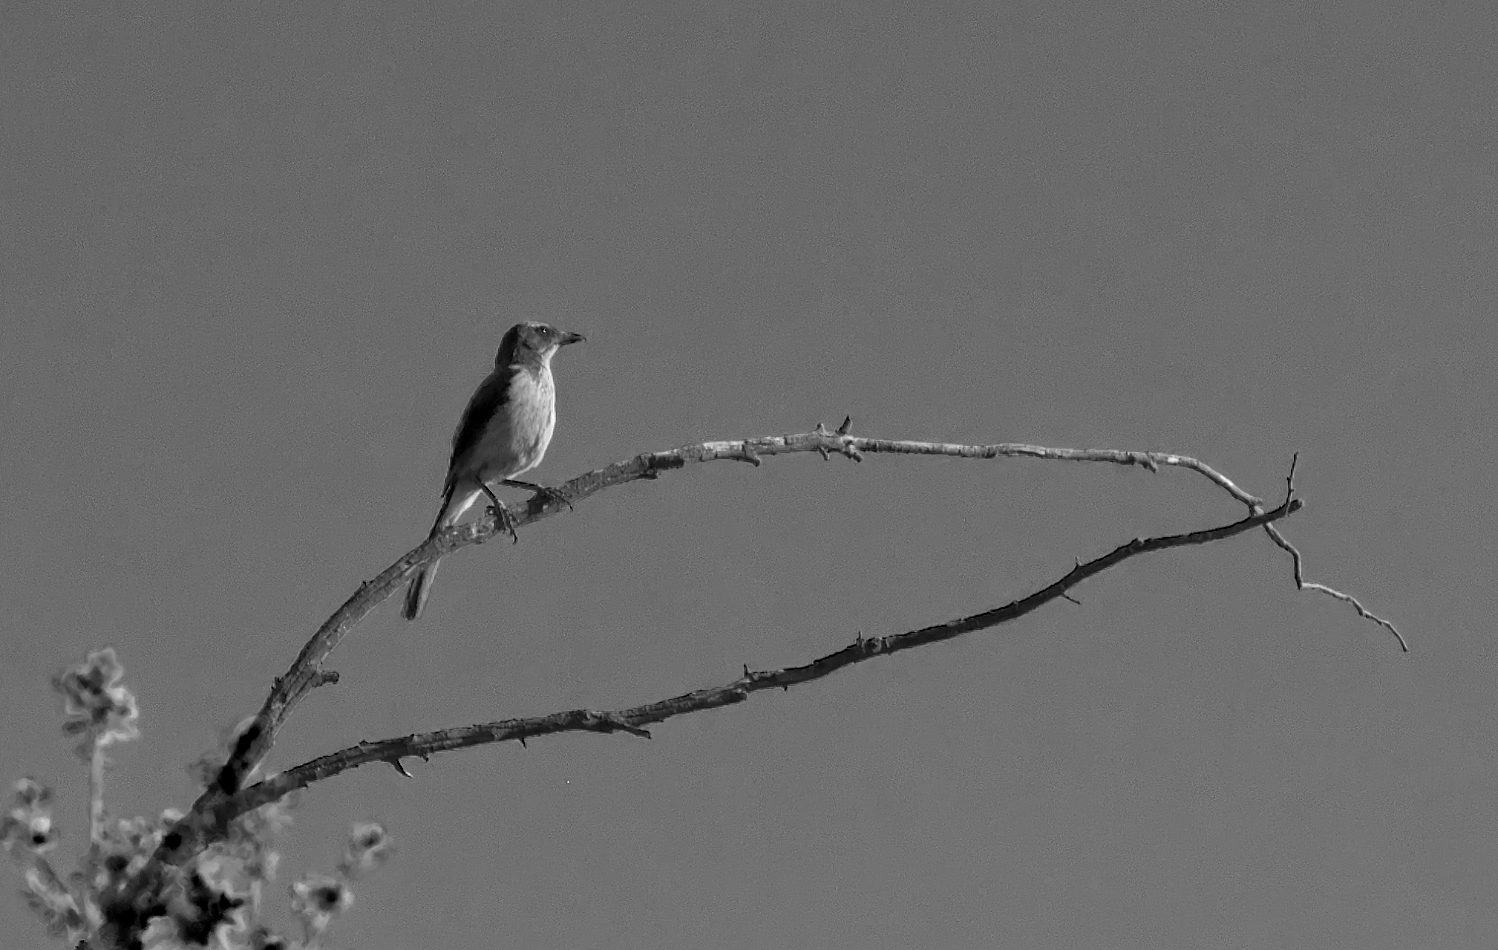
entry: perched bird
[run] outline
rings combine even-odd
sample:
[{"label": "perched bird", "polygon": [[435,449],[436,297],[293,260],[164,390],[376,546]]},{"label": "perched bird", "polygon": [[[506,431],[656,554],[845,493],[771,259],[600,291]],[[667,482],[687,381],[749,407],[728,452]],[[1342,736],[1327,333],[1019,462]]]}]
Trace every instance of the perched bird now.
[{"label": "perched bird", "polygon": [[[508,511],[489,488],[492,483],[524,488],[542,495],[566,498],[554,489],[515,479],[540,464],[552,436],[555,422],[555,393],[550,361],[560,347],[586,339],[582,335],[561,331],[540,322],[525,322],[514,325],[503,337],[495,361],[495,368],[472,395],[455,432],[442,505],[430,534],[434,535],[455,523],[482,493],[488,495],[502,523],[515,536]],[[402,613],[407,620],[417,619],[424,606],[439,562],[434,562],[415,576],[408,586]]]}]

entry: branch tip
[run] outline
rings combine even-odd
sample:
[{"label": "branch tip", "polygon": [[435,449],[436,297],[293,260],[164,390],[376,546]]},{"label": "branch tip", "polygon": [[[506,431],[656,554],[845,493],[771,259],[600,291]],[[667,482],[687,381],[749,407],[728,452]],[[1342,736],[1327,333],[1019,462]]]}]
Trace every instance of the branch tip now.
[{"label": "branch tip", "polygon": [[[1264,529],[1274,543],[1291,555],[1293,580],[1298,590],[1319,592],[1352,606],[1359,616],[1387,629],[1397,640],[1402,652],[1410,652],[1407,642],[1393,624],[1369,611],[1355,598],[1327,585],[1306,581],[1303,576],[1303,559],[1298,549],[1287,540],[1273,524],[1264,524]],[[1288,503],[1287,508],[1293,513],[1303,507],[1298,498]]]},{"label": "branch tip", "polygon": [[340,675],[335,671],[328,671],[320,670],[313,674],[309,682],[308,690],[310,690],[326,685],[336,685],[340,680]]}]

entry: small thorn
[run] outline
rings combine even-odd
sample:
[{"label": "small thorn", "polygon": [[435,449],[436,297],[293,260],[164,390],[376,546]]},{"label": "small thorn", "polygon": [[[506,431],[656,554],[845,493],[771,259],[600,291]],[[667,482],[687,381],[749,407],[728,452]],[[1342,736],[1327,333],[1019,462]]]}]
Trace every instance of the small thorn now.
[{"label": "small thorn", "polygon": [[403,765],[400,757],[396,756],[388,760],[396,771],[407,778],[414,778]]},{"label": "small thorn", "polygon": [[826,435],[828,432],[822,422],[819,421],[813,430],[816,435]]},{"label": "small thorn", "polygon": [[818,444],[817,450],[824,461],[830,461],[830,456],[825,447]]},{"label": "small thorn", "polygon": [[836,431],[836,434],[841,435],[847,435],[851,428],[851,416],[846,416],[843,422]]},{"label": "small thorn", "polygon": [[519,742],[523,748],[528,748],[526,741],[526,739],[523,735],[518,737]]},{"label": "small thorn", "polygon": [[761,461],[757,454],[747,441],[743,444],[742,455],[743,460],[748,462],[757,467],[761,465]]},{"label": "small thorn", "polygon": [[1068,593],[1062,592],[1060,596],[1070,602],[1078,606],[1081,606],[1081,602],[1072,597]]}]

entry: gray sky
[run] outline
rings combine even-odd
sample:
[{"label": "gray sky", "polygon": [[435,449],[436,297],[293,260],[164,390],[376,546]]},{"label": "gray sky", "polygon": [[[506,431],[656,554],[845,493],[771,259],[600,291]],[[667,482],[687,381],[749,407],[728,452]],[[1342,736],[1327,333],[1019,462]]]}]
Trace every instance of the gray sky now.
[{"label": "gray sky", "polygon": [[[92,647],[113,642],[143,703],[144,740],[119,753],[111,800],[126,815],[191,801],[183,764],[258,705],[312,629],[356,587],[421,539],[435,512],[452,426],[510,323],[535,317],[590,336],[557,358],[560,423],[539,477],[552,483],[633,454],[692,441],[800,431],[850,415],[865,436],[1171,450],[1204,458],[1253,492],[1276,497],[1295,450],[1307,509],[1285,524],[1315,578],[1352,591],[1407,632],[1412,655],[1343,605],[1292,589],[1287,558],[1260,535],[1129,563],[1020,623],[656,728],[654,741],[579,735],[437,757],[405,780],[386,767],[359,770],[312,789],[285,844],[284,878],[332,866],[348,819],[380,817],[401,845],[334,936],[341,947],[1248,947],[1467,948],[1498,944],[1498,776],[1493,747],[1495,304],[1495,14],[1481,4],[1255,3],[537,5],[434,3],[403,7],[368,0],[332,5],[8,4],[0,44],[0,575],[9,579],[0,614],[0,778],[32,773],[59,786],[71,853],[84,837],[84,775],[61,736],[48,676]],[[362,739],[573,707],[630,705],[824,654],[862,634],[889,634],[1005,603],[1135,535],[1189,530],[1238,517],[1230,499],[1193,475],[1037,462],[795,458],[694,468],[605,494],[522,535],[451,558],[418,625],[383,607],[333,657],[343,681],[303,703],[268,765],[280,769]],[[7,897],[0,923],[15,948],[44,945],[42,927]]]}]

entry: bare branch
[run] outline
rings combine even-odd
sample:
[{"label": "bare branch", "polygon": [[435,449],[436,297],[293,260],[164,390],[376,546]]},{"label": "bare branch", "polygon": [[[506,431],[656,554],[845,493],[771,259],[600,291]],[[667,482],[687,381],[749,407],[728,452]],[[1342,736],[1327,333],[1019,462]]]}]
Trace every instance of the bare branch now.
[{"label": "bare branch", "polygon": [[578,709],[537,717],[496,721],[376,741],[368,741],[313,760],[254,784],[229,800],[214,817],[224,823],[245,812],[277,800],[292,791],[362,765],[383,761],[399,767],[400,760],[485,744],[567,732],[625,732],[648,738],[643,726],[678,716],[743,702],[755,691],[789,687],[816,680],[857,663],[940,642],[1014,620],[1057,598],[1067,598],[1069,588],[1133,556],[1227,538],[1266,525],[1302,509],[1301,501],[1289,498],[1279,507],[1223,526],[1182,534],[1133,540],[1104,555],[1076,566],[1051,585],[1009,604],[974,615],[896,635],[873,638],[858,636],[852,644],[801,666],[765,671],[744,670],[742,677],[720,687],[699,690],[641,706],[609,712]]},{"label": "bare branch", "polygon": [[[1294,582],[1299,590],[1323,593],[1335,599],[1352,605],[1360,616],[1385,628],[1395,637],[1403,652],[1409,652],[1409,648],[1401,633],[1388,621],[1368,611],[1356,598],[1323,584],[1305,581],[1302,572],[1302,554],[1280,532],[1273,524],[1265,524],[1264,530],[1275,544],[1291,555]],[[1294,491],[1294,478],[1298,462],[1298,453],[1294,453],[1286,482],[1286,499],[1292,498]]]},{"label": "bare branch", "polygon": [[1362,618],[1369,620],[1387,629],[1396,639],[1404,652],[1409,652],[1409,648],[1402,635],[1393,624],[1367,610],[1356,598],[1323,584],[1305,581],[1302,572],[1302,554],[1272,525],[1265,525],[1265,530],[1273,542],[1292,556],[1294,582],[1299,590],[1305,591],[1320,592],[1340,601],[1350,604]]},{"label": "bare branch", "polygon": [[[759,461],[764,456],[809,452],[861,460],[863,453],[945,456],[980,459],[1019,457],[1135,465],[1157,472],[1160,466],[1182,467],[1202,474],[1255,512],[1262,511],[1262,501],[1238,488],[1232,481],[1196,459],[1175,454],[1098,449],[1062,449],[1015,443],[977,445],[859,438],[847,434],[852,419],[846,419],[836,432],[828,432],[820,423],[812,433],[692,444],[666,451],[642,454],[571,479],[557,495],[569,499],[565,504],[538,494],[530,499],[523,511],[512,510],[511,529],[521,527],[570,509],[573,504],[611,487],[638,480],[656,478],[659,472],[713,460]],[[449,528],[406,554],[373,580],[366,582],[314,633],[284,676],[278,678],[254,722],[242,733],[211,788],[194,803],[192,813],[200,814],[234,793],[265,756],[296,704],[316,687],[337,680],[321,671],[321,666],[347,632],[424,567],[464,546],[485,542],[504,529],[491,511],[475,521]]]},{"label": "bare branch", "polygon": [[[108,907],[128,918],[134,903],[162,887],[172,865],[180,865],[226,834],[233,819],[296,788],[368,762],[383,761],[409,777],[401,759],[478,744],[567,731],[625,732],[649,738],[643,726],[678,715],[741,702],[753,691],[795,685],[822,677],[854,663],[951,638],[1022,616],[1054,598],[1070,598],[1067,589],[1130,556],[1182,545],[1206,543],[1262,526],[1295,558],[1297,583],[1304,589],[1318,589],[1352,602],[1365,616],[1389,627],[1345,595],[1301,580],[1299,557],[1271,524],[1302,507],[1289,490],[1281,506],[1266,513],[1263,502],[1199,460],[1171,453],[1054,448],[1018,443],[979,445],[860,438],[849,435],[850,418],[832,433],[820,424],[812,432],[755,439],[697,443],[666,451],[642,454],[575,477],[555,491],[535,494],[502,525],[494,512],[435,534],[357,590],[309,639],[286,674],[277,678],[260,712],[240,735],[223,768],[187,814],[167,832],[146,867],[107,897]],[[458,549],[555,515],[597,492],[634,481],[658,479],[659,473],[699,462],[730,460],[761,464],[763,457],[802,452],[860,460],[868,453],[980,458],[1019,457],[1139,466],[1156,473],[1162,466],[1180,467],[1199,473],[1250,510],[1245,520],[1203,531],[1134,541],[1074,569],[1049,587],[1001,608],[939,625],[888,637],[864,639],[803,666],[746,674],[728,686],[693,692],[648,705],[614,712],[575,710],[534,719],[509,720],[362,744],[305,764],[245,788],[244,781],[264,759],[295,706],[314,688],[337,681],[337,674],[322,667],[341,639],[379,604],[402,588],[416,572]]]},{"label": "bare branch", "polygon": [[[492,511],[431,537],[360,588],[313,634],[285,675],[277,679],[262,709],[241,735],[214,783],[194,803],[189,813],[165,836],[152,861],[179,864],[225,833],[230,819],[241,812],[238,793],[245,779],[263,759],[295,706],[311,690],[337,678],[322,670],[322,665],[348,631],[425,566],[465,546],[485,542],[507,527],[518,528],[572,509],[572,505],[606,489],[634,481],[656,479],[661,472],[715,460],[760,462],[766,456],[812,452],[861,460],[865,453],[941,456],[982,459],[1013,457],[1133,465],[1157,472],[1161,466],[1181,467],[1202,475],[1249,508],[1251,518],[1220,530],[1230,535],[1298,509],[1299,501],[1288,501],[1273,513],[1265,513],[1262,501],[1198,459],[1176,454],[1105,449],[1063,449],[1017,443],[981,445],[862,438],[849,435],[850,418],[833,433],[820,424],[811,432],[753,439],[696,443],[661,452],[645,453],[578,476],[564,484],[558,493],[533,495],[523,510],[510,509],[510,525],[502,526]],[[1051,599],[1085,577],[1105,559],[1078,567],[1035,604]],[[1152,544],[1202,543],[1224,534],[1154,539],[1134,554],[1156,549]],[[876,642],[904,643],[911,634]],[[966,631],[948,624],[933,630]],[[592,728],[586,725],[568,725],[567,729]],[[1034,609],[1027,605],[1013,616]]]}]

